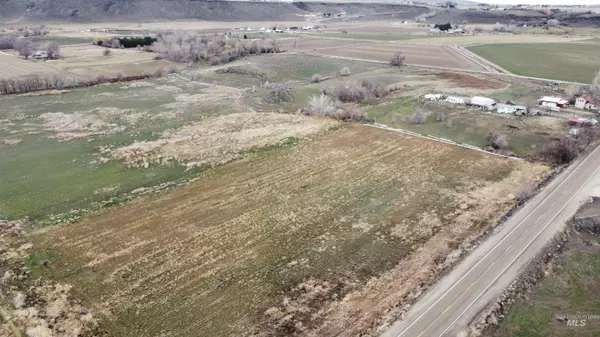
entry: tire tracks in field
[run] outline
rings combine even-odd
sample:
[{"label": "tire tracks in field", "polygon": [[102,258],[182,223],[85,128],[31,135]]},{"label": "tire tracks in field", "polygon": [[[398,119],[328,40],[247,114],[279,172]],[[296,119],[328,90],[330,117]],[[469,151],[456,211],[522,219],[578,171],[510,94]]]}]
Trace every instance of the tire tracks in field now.
[{"label": "tire tracks in field", "polygon": [[[244,94],[247,89],[243,90],[238,88],[210,83],[207,82],[193,81],[176,73],[170,75],[172,75],[190,83],[195,83],[211,87],[218,88],[225,88],[229,90],[233,90],[238,92],[238,95],[235,100],[236,105],[242,110],[247,110],[254,113],[258,113],[250,106],[243,105],[240,101]],[[203,70],[204,72],[217,70],[225,67],[221,66],[221,67],[210,68]]]}]

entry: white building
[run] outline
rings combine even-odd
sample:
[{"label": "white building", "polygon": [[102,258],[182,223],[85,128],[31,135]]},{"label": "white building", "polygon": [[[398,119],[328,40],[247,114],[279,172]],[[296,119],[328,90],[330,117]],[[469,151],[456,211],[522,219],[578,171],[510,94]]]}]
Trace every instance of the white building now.
[{"label": "white building", "polygon": [[568,101],[563,99],[559,97],[554,97],[547,96],[543,97],[538,100],[538,104],[545,107],[554,108],[564,108],[568,103]]},{"label": "white building", "polygon": [[471,105],[483,108],[490,110],[493,109],[496,104],[496,103],[493,99],[484,97],[483,97],[476,96],[472,98],[470,103]]},{"label": "white building", "polygon": [[424,95],[424,97],[425,100],[433,101],[437,101],[443,98],[441,94],[428,94]]},{"label": "white building", "polygon": [[575,107],[581,109],[585,109],[598,111],[600,106],[600,104],[599,103],[592,100],[591,96],[586,94],[579,97],[575,100]]}]

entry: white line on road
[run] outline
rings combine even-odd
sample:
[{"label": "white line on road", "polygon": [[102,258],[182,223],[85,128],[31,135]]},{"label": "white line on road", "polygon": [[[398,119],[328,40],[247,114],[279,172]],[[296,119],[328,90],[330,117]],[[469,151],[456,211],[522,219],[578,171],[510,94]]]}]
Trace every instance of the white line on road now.
[{"label": "white line on road", "polygon": [[[407,327],[399,334],[396,336],[398,337],[402,336],[404,333],[416,323],[426,314],[450,292],[481,263],[500,245],[516,230],[539,208],[540,208],[547,199],[554,195],[555,191],[559,189],[562,185],[568,181],[570,177],[577,169],[573,169],[569,174],[550,194],[540,201],[538,205],[522,220],[507,234],[482,258],[472,267],[456,282],[442,295],[424,312],[419,316]],[[592,157],[591,153],[590,155],[583,160],[577,167],[579,167]],[[592,152],[595,152],[599,149],[597,149]],[[426,330],[431,326],[430,324]]]}]

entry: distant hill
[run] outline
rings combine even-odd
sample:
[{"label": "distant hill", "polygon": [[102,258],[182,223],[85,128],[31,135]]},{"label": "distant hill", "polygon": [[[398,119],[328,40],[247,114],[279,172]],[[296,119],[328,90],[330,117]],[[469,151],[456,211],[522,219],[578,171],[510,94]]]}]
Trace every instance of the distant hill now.
[{"label": "distant hill", "polygon": [[410,19],[428,10],[424,7],[394,4],[356,3],[307,2],[266,2],[242,1],[176,0],[0,0],[0,20],[12,19],[22,17],[34,21],[53,19],[75,21],[125,20],[146,21],[150,19],[194,19],[216,21],[293,21],[304,20],[303,16],[312,12],[327,12],[334,13],[345,12],[349,15],[366,15],[386,13],[400,13],[400,19]]}]

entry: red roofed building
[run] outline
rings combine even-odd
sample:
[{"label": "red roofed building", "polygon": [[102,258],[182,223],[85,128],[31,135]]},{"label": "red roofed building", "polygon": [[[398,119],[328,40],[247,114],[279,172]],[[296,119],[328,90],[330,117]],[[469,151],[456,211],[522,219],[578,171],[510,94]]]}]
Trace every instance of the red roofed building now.
[{"label": "red roofed building", "polygon": [[591,96],[587,94],[586,94],[579,97],[575,100],[575,107],[581,109],[585,109],[598,111],[599,109],[600,103],[596,102],[597,101],[592,100]]}]

